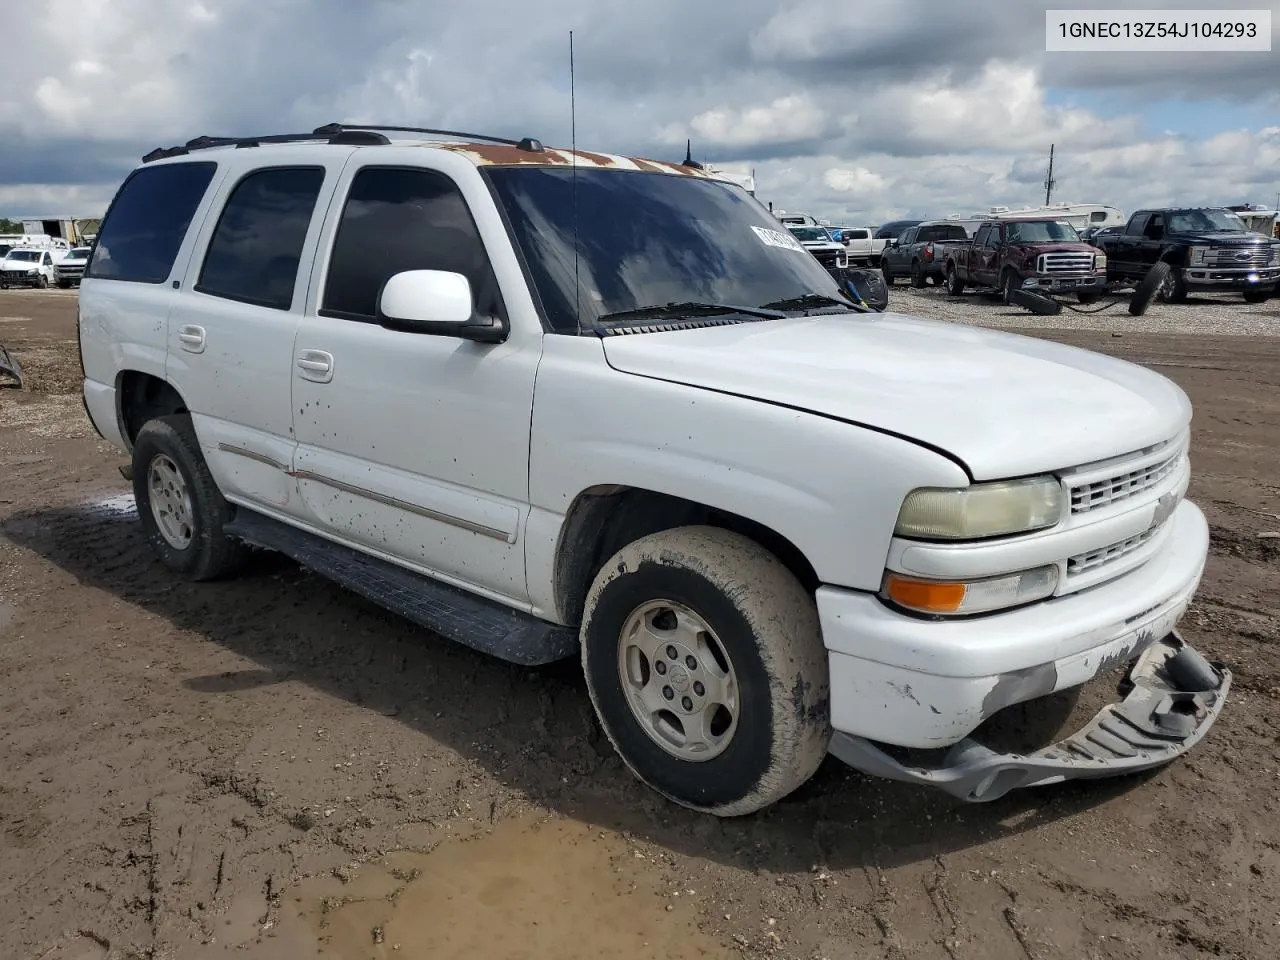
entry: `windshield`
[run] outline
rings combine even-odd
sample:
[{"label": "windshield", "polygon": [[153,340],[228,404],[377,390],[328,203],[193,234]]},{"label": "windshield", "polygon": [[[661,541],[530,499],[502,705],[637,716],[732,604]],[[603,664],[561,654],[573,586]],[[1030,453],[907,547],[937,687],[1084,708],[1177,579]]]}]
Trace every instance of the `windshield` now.
[{"label": "windshield", "polygon": [[10,261],[31,262],[39,262],[41,258],[41,253],[37,251],[16,250],[9,253],[7,257]]},{"label": "windshield", "polygon": [[70,258],[82,259],[87,257],[91,251],[91,248],[87,247],[78,247],[70,250],[67,256]]},{"label": "windshield", "polygon": [[[578,333],[575,299],[579,304],[583,329],[602,316],[666,303],[703,302],[754,306],[809,294],[841,296],[838,286],[813,256],[746,191],[736,186],[686,175],[578,168],[576,172],[576,222],[578,261],[575,266],[574,170],[530,165],[521,167],[491,167],[485,171],[510,222],[551,328],[558,333]],[[575,268],[580,294],[575,297]]]},{"label": "windshield", "polygon": [[1009,223],[1006,230],[1007,241],[1011,243],[1074,242],[1079,242],[1079,234],[1070,223],[1063,221],[1030,221]]},{"label": "windshield", "polygon": [[1176,233],[1237,232],[1248,232],[1244,222],[1232,212],[1218,209],[1208,209],[1206,210],[1187,210],[1171,213],[1168,218],[1168,232]]},{"label": "windshield", "polygon": [[830,242],[832,237],[822,228],[818,227],[798,226],[793,226],[788,228],[795,237],[803,242]]}]

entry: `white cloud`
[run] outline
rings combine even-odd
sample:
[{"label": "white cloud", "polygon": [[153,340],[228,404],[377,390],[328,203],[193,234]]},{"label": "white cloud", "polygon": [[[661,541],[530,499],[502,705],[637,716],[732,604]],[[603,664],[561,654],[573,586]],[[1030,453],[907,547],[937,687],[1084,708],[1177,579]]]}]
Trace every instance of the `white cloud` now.
[{"label": "white cloud", "polygon": [[767,104],[739,108],[719,107],[699,113],[685,125],[676,124],[666,125],[659,130],[659,138],[668,143],[679,143],[690,137],[729,147],[770,143],[789,143],[813,139],[823,133],[825,114],[809,95],[801,93],[780,97]]},{"label": "white cloud", "polygon": [[[12,214],[104,202],[143,151],[203,134],[256,134],[302,129],[333,120],[419,124],[568,142],[568,29],[576,32],[578,145],[680,159],[687,136],[700,159],[756,170],[759,194],[782,207],[871,222],[896,216],[982,210],[990,204],[1037,202],[1048,145],[1056,143],[1059,198],[1104,201],[1128,208],[1177,196],[1184,202],[1271,201],[1280,160],[1280,129],[1228,131],[1198,141],[1179,132],[1145,130],[1141,114],[1145,96],[1225,97],[1277,104],[1273,55],[1123,56],[1047,55],[1043,50],[1043,10],[1051,1],[789,0],[684,1],[489,0],[486,4],[425,4],[412,0],[39,0],[6,9],[6,55],[0,67],[0,212]],[[1061,87],[1104,89],[1129,112],[1117,117],[1059,104]],[[1130,7],[1180,5],[1183,0],[1127,0]],[[1270,0],[1276,29],[1280,29],[1280,0]],[[1103,0],[1077,0],[1077,6],[1103,6]]]}]

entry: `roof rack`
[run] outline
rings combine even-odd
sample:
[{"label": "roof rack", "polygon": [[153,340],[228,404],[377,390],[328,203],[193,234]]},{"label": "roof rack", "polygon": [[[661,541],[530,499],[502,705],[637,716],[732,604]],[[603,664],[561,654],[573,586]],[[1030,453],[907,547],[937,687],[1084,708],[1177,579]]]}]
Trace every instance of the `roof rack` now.
[{"label": "roof rack", "polygon": [[206,136],[196,137],[182,145],[154,149],[142,157],[142,163],[188,154],[192,151],[217,147],[252,148],[265,144],[324,141],[329,144],[359,146],[386,145],[392,143],[384,132],[398,132],[483,141],[508,145],[527,152],[543,152],[545,148],[539,140],[527,137],[519,140],[442,129],[387,125],[330,123],[319,127],[309,133],[280,134],[246,138]]}]

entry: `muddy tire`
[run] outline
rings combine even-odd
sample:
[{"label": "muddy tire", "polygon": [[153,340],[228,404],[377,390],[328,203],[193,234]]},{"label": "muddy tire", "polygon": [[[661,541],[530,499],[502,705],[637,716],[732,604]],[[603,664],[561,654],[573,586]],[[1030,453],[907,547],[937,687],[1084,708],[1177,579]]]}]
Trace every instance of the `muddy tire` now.
[{"label": "muddy tire", "polygon": [[718,528],[691,526],[649,535],[623,548],[605,563],[588,592],[581,630],[582,663],[590,696],[601,725],[619,755],[638,779],[679,805],[723,817],[751,814],[786,796],[810,778],[825,757],[830,737],[828,664],[813,597],[775,557],[750,539]]},{"label": "muddy tire", "polygon": [[887,259],[882,259],[880,268],[887,288],[893,286],[895,279],[890,263]]},{"label": "muddy tire", "polygon": [[948,295],[955,297],[959,297],[963,294],[965,287],[965,283],[960,277],[956,267],[953,263],[947,265],[946,280],[946,287]]},{"label": "muddy tire", "polygon": [[1001,276],[1001,298],[1004,304],[1009,305],[1015,305],[1012,296],[1013,291],[1022,289],[1020,279],[1015,271],[1010,268],[1006,268]]},{"label": "muddy tire", "polygon": [[918,261],[913,261],[911,265],[910,282],[912,287],[918,289],[925,287],[925,278],[922,266]]},{"label": "muddy tire", "polygon": [[192,581],[210,580],[230,574],[241,566],[249,550],[239,541],[226,536],[224,527],[233,517],[233,507],[222,497],[205,462],[188,415],[180,414],[151,419],[140,429],[133,447],[133,485],[139,518],[148,542],[166,567]]}]

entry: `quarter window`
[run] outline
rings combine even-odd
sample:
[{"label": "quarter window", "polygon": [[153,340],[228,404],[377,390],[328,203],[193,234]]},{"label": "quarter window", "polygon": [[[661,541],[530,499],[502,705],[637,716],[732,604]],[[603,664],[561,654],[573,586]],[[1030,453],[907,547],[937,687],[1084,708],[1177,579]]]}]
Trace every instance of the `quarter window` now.
[{"label": "quarter window", "polygon": [[102,224],[85,277],[161,284],[168,278],[190,223],[214,175],[216,164],[209,162],[183,162],[139,169],[128,178],[118,192]]},{"label": "quarter window", "polygon": [[195,289],[201,293],[282,310],[291,308],[302,250],[325,174],[322,167],[263,169],[247,175],[231,192],[212,236]]},{"label": "quarter window", "polygon": [[378,299],[382,288],[391,276],[409,270],[436,270],[462,273],[471,283],[475,310],[481,316],[502,316],[504,312],[500,292],[482,240],[462,194],[453,180],[433,170],[366,166],[354,176],[335,238],[319,313],[355,320],[373,321],[378,318]]}]

